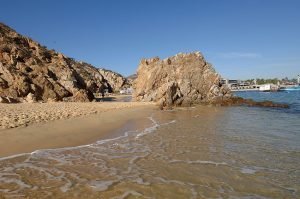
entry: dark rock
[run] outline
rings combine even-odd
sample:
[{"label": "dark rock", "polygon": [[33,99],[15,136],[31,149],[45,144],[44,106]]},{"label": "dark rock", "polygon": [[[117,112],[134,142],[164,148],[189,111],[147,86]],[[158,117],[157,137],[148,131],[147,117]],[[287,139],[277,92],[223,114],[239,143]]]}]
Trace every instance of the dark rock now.
[{"label": "dark rock", "polygon": [[0,103],[18,103],[21,102],[17,99],[10,97],[0,96]]},{"label": "dark rock", "polygon": [[88,102],[92,101],[94,97],[93,94],[85,90],[80,90],[78,91],[77,91],[73,97],[72,96],[73,101],[80,102]]},{"label": "dark rock", "polygon": [[264,101],[258,102],[251,99],[246,99],[239,97],[230,97],[232,98],[221,99],[223,98],[215,99],[213,102],[209,103],[214,105],[221,106],[250,106],[263,107],[282,108],[289,108],[289,105],[285,104],[277,103],[270,101]]},{"label": "dark rock", "polygon": [[0,96],[0,103],[9,103],[9,102],[6,97],[4,97]]}]

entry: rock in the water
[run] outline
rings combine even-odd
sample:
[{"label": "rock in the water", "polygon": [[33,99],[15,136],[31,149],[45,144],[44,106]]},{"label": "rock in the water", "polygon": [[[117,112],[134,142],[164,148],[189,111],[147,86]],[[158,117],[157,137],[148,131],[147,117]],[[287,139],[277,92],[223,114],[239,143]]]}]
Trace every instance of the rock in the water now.
[{"label": "rock in the water", "polygon": [[140,64],[137,71],[137,77],[133,83],[134,92],[133,95],[133,99],[137,101],[152,101],[157,102],[161,107],[176,106],[188,106],[195,103],[210,102],[216,99],[230,97],[231,94],[228,88],[224,87],[220,84],[220,76],[209,63],[207,63],[200,52],[198,52],[185,54],[181,53],[169,58],[162,60],[158,58],[146,59],[141,60]]},{"label": "rock in the water", "polygon": [[258,102],[251,99],[246,99],[239,97],[235,97],[237,96],[233,97],[232,97],[224,99],[217,99],[211,103],[212,105],[225,106],[251,106],[262,107],[281,108],[289,108],[289,105],[285,104],[277,103],[270,101],[262,101]]}]

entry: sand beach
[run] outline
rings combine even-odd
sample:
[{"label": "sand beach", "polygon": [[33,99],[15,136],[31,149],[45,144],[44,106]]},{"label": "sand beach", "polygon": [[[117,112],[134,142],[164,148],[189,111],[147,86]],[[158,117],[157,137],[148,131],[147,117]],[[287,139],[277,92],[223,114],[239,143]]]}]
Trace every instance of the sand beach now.
[{"label": "sand beach", "polygon": [[149,111],[156,108],[152,103],[130,102],[111,102],[71,103],[58,102],[56,103],[29,103],[7,104],[0,104],[0,157],[23,153],[27,153],[35,150],[49,148],[55,148],[88,144],[101,139],[110,137],[131,120],[141,120],[146,117]]}]

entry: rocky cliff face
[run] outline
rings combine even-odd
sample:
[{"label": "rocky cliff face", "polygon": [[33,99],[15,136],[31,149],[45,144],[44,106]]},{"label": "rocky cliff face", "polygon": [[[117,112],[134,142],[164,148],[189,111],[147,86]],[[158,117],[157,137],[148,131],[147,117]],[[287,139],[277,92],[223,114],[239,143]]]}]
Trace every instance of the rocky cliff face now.
[{"label": "rocky cliff face", "polygon": [[109,90],[109,92],[116,92],[121,90],[125,88],[129,88],[131,85],[129,81],[121,75],[117,73],[110,70],[103,69],[99,69],[100,74],[103,76],[108,86]]},{"label": "rocky cliff face", "polygon": [[222,98],[231,96],[229,90],[220,84],[220,75],[216,73],[212,66],[206,62],[204,58],[200,52],[185,54],[181,53],[169,58],[162,60],[158,58],[146,59],[141,60],[140,64],[137,71],[137,77],[133,84],[134,91],[133,98],[137,101],[152,101],[156,102],[163,107],[174,106],[188,106],[195,103],[210,102]]},{"label": "rocky cliff face", "polygon": [[134,81],[137,77],[137,75],[135,74],[133,74],[127,77],[126,78],[128,82],[128,84],[132,86]]},{"label": "rocky cliff face", "polygon": [[[98,92],[103,89],[108,88],[113,84],[114,78],[106,80],[98,69],[89,64],[82,62],[77,62],[72,59],[67,57],[60,53],[55,52],[54,50],[49,50],[38,43],[30,39],[19,34],[4,24],[0,23],[0,96],[5,102],[5,98],[10,99],[12,98],[21,100],[26,99],[27,95],[33,95],[35,100],[52,101],[60,100],[71,101],[90,101],[94,98],[93,93]],[[118,82],[118,86],[123,83]]]}]

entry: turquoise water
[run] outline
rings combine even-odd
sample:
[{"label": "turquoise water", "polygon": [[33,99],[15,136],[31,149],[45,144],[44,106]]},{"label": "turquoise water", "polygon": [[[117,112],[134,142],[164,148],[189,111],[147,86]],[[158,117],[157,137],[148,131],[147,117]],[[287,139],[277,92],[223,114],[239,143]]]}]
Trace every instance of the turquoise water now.
[{"label": "turquoise water", "polygon": [[[240,118],[245,117],[246,119],[239,120],[239,124],[235,127],[240,134],[244,133],[248,135],[255,136],[258,142],[269,143],[272,148],[277,151],[282,151],[289,150],[294,152],[299,155],[300,147],[300,91],[285,91],[283,92],[243,92],[237,93],[237,95],[246,98],[251,98],[258,101],[269,100],[280,103],[285,103],[291,106],[287,109],[277,108],[245,108],[245,110],[237,111],[232,111],[231,115],[232,114],[237,114],[233,117]],[[300,165],[300,158],[296,160]],[[243,131],[242,128],[247,129],[247,131]],[[239,126],[242,129],[237,129]],[[239,109],[244,109],[240,107]],[[261,140],[258,138],[262,138]]]},{"label": "turquoise water", "polygon": [[[285,103],[289,105],[290,107],[289,109],[283,110],[284,112],[295,113],[300,113],[300,90],[296,90],[295,91],[291,91],[271,92],[258,92],[254,91],[248,92],[235,92],[234,94],[241,97],[246,98],[253,99],[259,101],[269,100],[280,103]],[[282,111],[281,109],[280,113]]]}]

